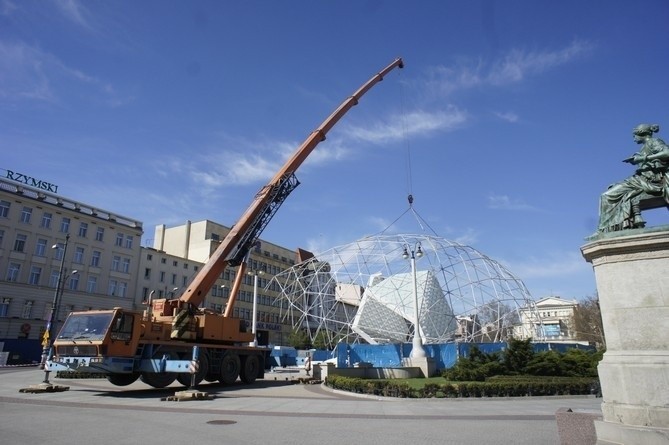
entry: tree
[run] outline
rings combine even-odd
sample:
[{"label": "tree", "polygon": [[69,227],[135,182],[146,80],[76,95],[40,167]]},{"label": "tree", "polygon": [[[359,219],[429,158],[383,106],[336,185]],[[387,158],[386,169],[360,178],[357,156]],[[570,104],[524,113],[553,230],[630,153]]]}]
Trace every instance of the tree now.
[{"label": "tree", "polygon": [[504,364],[509,374],[523,374],[527,373],[527,367],[534,357],[533,345],[531,343],[531,338],[525,340],[511,339],[508,342],[508,346],[504,352]]},{"label": "tree", "polygon": [[575,308],[573,317],[575,334],[577,340],[587,341],[594,344],[598,350],[605,349],[605,339],[599,302],[597,294],[593,296],[589,296],[580,301],[578,306]]},{"label": "tree", "polygon": [[328,337],[327,333],[324,329],[320,329],[314,337],[312,342],[312,346],[317,349],[321,349],[324,350],[332,348],[331,342]]},{"label": "tree", "polygon": [[292,332],[289,337],[288,341],[289,345],[297,349],[308,349],[311,345],[309,337],[305,331],[300,329],[297,329]]},{"label": "tree", "polygon": [[477,321],[481,329],[480,335],[476,336],[474,340],[480,342],[493,342],[504,341],[507,339],[509,332],[513,325],[519,322],[519,317],[517,311],[510,306],[500,301],[495,300],[484,304],[479,307],[476,313]]}]

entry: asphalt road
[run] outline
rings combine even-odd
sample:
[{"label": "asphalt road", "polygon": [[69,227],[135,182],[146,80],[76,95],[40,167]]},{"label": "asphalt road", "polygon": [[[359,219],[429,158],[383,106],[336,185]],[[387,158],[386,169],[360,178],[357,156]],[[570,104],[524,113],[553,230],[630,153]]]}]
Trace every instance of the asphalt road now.
[{"label": "asphalt road", "polygon": [[239,383],[231,386],[203,384],[196,388],[213,396],[212,400],[169,401],[163,400],[185,389],[177,384],[160,391],[137,382],[127,387],[116,387],[101,379],[71,380],[50,378],[52,384],[69,386],[69,391],[35,394],[18,391],[42,382],[45,373],[35,368],[0,368],[0,443],[10,445],[149,444],[291,444],[379,444],[560,444],[554,413],[560,408],[571,408],[575,411],[600,412],[601,399],[590,397],[566,397],[466,399],[396,399],[376,397],[361,397],[333,391],[318,385],[296,383],[296,378],[303,377],[298,370],[266,374],[266,378],[250,386]]}]

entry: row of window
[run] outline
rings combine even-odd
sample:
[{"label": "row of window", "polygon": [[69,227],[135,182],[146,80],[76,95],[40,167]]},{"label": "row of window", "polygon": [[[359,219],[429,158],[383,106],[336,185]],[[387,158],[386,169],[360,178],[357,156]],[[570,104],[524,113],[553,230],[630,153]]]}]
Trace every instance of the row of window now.
[{"label": "row of window", "polygon": [[[113,296],[126,297],[128,289],[128,283],[120,280],[110,279],[108,285],[107,294]],[[75,271],[73,271],[62,278],[65,280],[61,284],[63,287],[73,291],[79,290],[80,274]],[[10,262],[8,266],[6,277],[6,281],[13,282],[21,282],[21,263]],[[32,264],[27,283],[36,286],[42,285],[43,267]],[[94,275],[88,275],[86,285],[86,292],[91,293],[98,293],[98,276]],[[59,277],[59,270],[53,269],[49,277],[48,286],[53,288],[57,288]]]},{"label": "row of window", "polygon": [[[126,273],[130,273],[131,263],[131,259],[127,257],[123,257],[119,255],[112,256],[111,270]],[[27,235],[21,234],[17,234],[16,238],[14,242],[13,250],[17,252],[25,252],[28,239]],[[38,238],[34,250],[34,255],[40,257],[46,257],[48,240],[43,238]],[[85,247],[76,246],[73,254],[72,261],[73,264],[85,264]],[[102,255],[102,251],[97,250],[93,250],[91,256],[89,264],[92,267],[100,267]],[[61,260],[63,255],[64,249],[60,248],[54,248],[54,260]],[[4,231],[0,229],[0,248],[2,246]]]},{"label": "row of window", "polygon": [[[22,308],[20,318],[25,319],[34,319],[49,320],[51,315],[52,306],[51,303],[45,303],[41,313],[36,312],[35,301],[31,300],[24,300]],[[0,317],[8,317],[10,313],[10,307],[12,304],[12,298],[0,298]],[[74,311],[75,309],[74,305],[63,305],[55,316],[55,320],[63,320],[69,313]],[[94,308],[90,307],[81,308],[84,310],[91,310]]]},{"label": "row of window", "polygon": [[[132,249],[134,238],[132,235],[128,235],[118,232],[116,235],[115,246]],[[23,206],[19,220],[23,224],[31,224],[33,209],[27,206]],[[54,218],[52,213],[44,211],[40,221],[40,227],[46,229],[52,229],[52,222]],[[0,199],[0,217],[9,218],[11,202]],[[63,216],[60,221],[59,231],[66,234],[70,232],[71,218]],[[89,223],[80,221],[77,234],[79,237],[86,238],[88,233]],[[95,240],[100,242],[104,242],[105,228],[101,227],[96,227]]]},{"label": "row of window", "polygon": [[[257,313],[256,321],[260,322],[273,323],[278,324],[280,320],[279,314],[261,311]],[[252,319],[252,310],[248,308],[234,308],[233,313],[233,317],[251,321]],[[222,306],[220,305],[211,304],[209,309],[219,312],[222,310]]]}]

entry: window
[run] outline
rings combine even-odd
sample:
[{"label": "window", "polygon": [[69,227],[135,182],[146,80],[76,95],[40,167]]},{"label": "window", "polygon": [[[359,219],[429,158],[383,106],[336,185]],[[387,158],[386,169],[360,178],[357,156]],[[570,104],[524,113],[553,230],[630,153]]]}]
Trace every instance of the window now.
[{"label": "window", "polygon": [[183,276],[182,279],[182,286],[185,287],[187,286],[187,276]]},{"label": "window", "polygon": [[[34,285],[39,285],[40,278],[42,270],[41,267],[36,266],[32,266],[31,269],[29,280],[29,284]],[[28,317],[23,317],[26,318]]]},{"label": "window", "polygon": [[119,271],[120,269],[120,263],[121,259],[120,256],[114,256],[112,262],[111,270],[114,271]]},{"label": "window", "polygon": [[100,267],[100,263],[101,253],[100,251],[93,251],[92,253],[91,262],[91,266],[94,267]]},{"label": "window", "polygon": [[124,235],[121,233],[117,233],[115,244],[117,246],[121,246],[123,245]]},{"label": "window", "polygon": [[84,263],[84,248],[82,247],[76,247],[73,259],[73,263],[82,264]]},{"label": "window", "polygon": [[161,264],[166,264],[166,260],[165,258],[161,258]]},{"label": "window", "polygon": [[127,291],[127,283],[121,282],[118,283],[117,294],[118,296],[123,298],[126,297]]},{"label": "window", "polygon": [[43,212],[42,218],[40,226],[43,228],[50,229],[51,227],[52,218],[52,214],[47,212]]},{"label": "window", "polygon": [[87,283],[86,290],[88,293],[95,293],[97,290],[97,277],[95,276],[89,276],[88,279]]},{"label": "window", "polygon": [[176,274],[172,274],[171,283],[172,285],[176,285],[177,277],[177,275]]},{"label": "window", "polygon": [[165,280],[165,272],[163,271],[160,272],[160,277],[159,281],[162,282],[166,281]]},{"label": "window", "polygon": [[149,268],[145,268],[144,278],[146,279],[150,279],[151,271],[151,269]]},{"label": "window", "polygon": [[2,217],[7,218],[9,214],[9,210],[11,203],[7,201],[1,200],[0,201],[0,217]]},{"label": "window", "polygon": [[54,259],[59,260],[61,260],[63,257],[64,252],[64,248],[62,244],[61,243],[57,243],[54,248]]},{"label": "window", "polygon": [[9,307],[11,300],[10,298],[4,298],[0,299],[0,317],[7,317],[9,312]]},{"label": "window", "polygon": [[4,230],[0,230],[0,246],[1,248],[4,237]]},{"label": "window", "polygon": [[31,318],[31,314],[34,302],[34,301],[29,300],[24,302],[21,318],[26,319],[27,319]]},{"label": "window", "polygon": [[125,273],[129,273],[130,267],[130,260],[129,258],[125,258],[122,260],[121,271]]},{"label": "window", "polygon": [[98,227],[96,231],[96,233],[95,240],[98,241],[102,242],[104,237],[104,228],[100,227]]},{"label": "window", "polygon": [[56,288],[57,284],[58,285],[59,271],[54,269],[55,270],[52,270],[49,280],[49,286],[53,288]]},{"label": "window", "polygon": [[133,236],[129,235],[127,235],[125,241],[125,247],[131,249],[133,244]]},{"label": "window", "polygon": [[19,252],[23,252],[25,248],[25,244],[27,239],[27,235],[21,234],[17,234],[16,239],[14,245],[14,249],[12,250]]},{"label": "window", "polygon": [[151,261],[152,259],[152,254],[147,254],[147,260]]},{"label": "window", "polygon": [[116,280],[110,280],[109,282],[108,293],[109,295],[114,296],[116,295],[116,291],[118,284]]},{"label": "window", "polygon": [[47,240],[45,239],[38,239],[37,243],[35,247],[35,256],[39,256],[44,257],[46,253]]},{"label": "window", "polygon": [[88,223],[82,222],[80,222],[80,224],[78,234],[79,237],[86,237],[88,228]]},{"label": "window", "polygon": [[129,314],[123,314],[111,324],[113,327],[110,336],[112,340],[129,341],[132,337],[132,331],[134,323],[134,316]]},{"label": "window", "polygon": [[20,270],[21,265],[18,263],[10,263],[8,267],[8,269],[6,279],[7,281],[11,281],[15,282],[18,281]]},{"label": "window", "polygon": [[186,263],[184,263],[183,266],[184,269],[188,269],[188,264]]},{"label": "window", "polygon": [[21,214],[20,221],[23,223],[29,224],[32,214],[32,208],[24,206]]},{"label": "window", "polygon": [[77,290],[79,281],[79,275],[78,273],[74,274],[74,272],[70,277],[68,286],[70,290]]},{"label": "window", "polygon": [[178,267],[178,263],[177,261],[173,261],[173,267]]},{"label": "window", "polygon": [[70,222],[70,218],[64,217],[63,217],[61,221],[60,232],[64,233],[68,233],[69,231]]}]

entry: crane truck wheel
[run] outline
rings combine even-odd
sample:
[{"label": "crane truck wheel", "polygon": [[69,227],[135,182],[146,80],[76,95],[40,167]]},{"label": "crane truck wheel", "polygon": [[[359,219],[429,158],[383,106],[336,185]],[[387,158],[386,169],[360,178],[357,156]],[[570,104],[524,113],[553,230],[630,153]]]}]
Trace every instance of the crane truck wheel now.
[{"label": "crane truck wheel", "polygon": [[[141,381],[152,387],[157,388],[163,388],[168,386],[176,380],[177,373],[170,373],[166,372],[160,373],[153,373],[143,372],[140,376]],[[178,359],[178,354],[175,352],[169,352],[165,354],[171,359],[174,360]],[[163,353],[159,351],[154,354],[154,358],[159,358],[163,357]]]},{"label": "crane truck wheel", "polygon": [[242,368],[240,373],[240,377],[243,382],[249,384],[254,382],[259,374],[260,368],[260,358],[256,355],[249,355],[242,358]]},{"label": "crane truck wheel", "polygon": [[[209,361],[207,353],[203,351],[200,355],[198,359],[198,370],[195,374],[194,385],[201,383],[205,376],[208,372],[209,366]],[[188,373],[179,373],[176,378],[179,383],[187,387],[191,387],[192,374]]]},{"label": "crane truck wheel", "polygon": [[155,388],[163,388],[169,385],[174,382],[177,376],[176,373],[141,373],[140,379],[145,383]]},{"label": "crane truck wheel", "polygon": [[107,380],[112,384],[116,386],[127,386],[133,383],[140,377],[140,373],[120,374],[116,373],[107,375]]},{"label": "crane truck wheel", "polygon": [[240,359],[238,355],[233,353],[226,353],[222,359],[221,365],[221,369],[219,381],[224,384],[230,385],[234,383],[237,379],[240,373],[241,363]]}]

